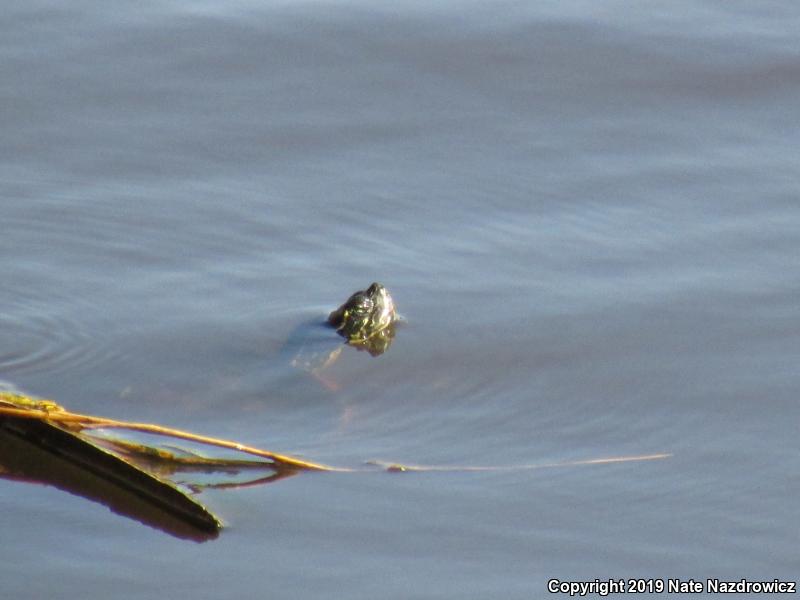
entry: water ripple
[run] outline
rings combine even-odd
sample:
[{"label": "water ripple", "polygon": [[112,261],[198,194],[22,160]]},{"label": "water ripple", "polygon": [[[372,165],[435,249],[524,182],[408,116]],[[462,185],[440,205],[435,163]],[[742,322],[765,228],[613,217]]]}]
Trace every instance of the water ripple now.
[{"label": "water ripple", "polygon": [[[28,294],[14,293],[11,299],[1,297],[0,310],[0,375],[7,377],[13,374],[37,372],[62,372],[95,366],[112,358],[115,353],[99,335],[97,326],[89,324],[85,318],[93,312],[79,299],[49,297],[45,299]],[[10,291],[5,290],[3,297]]]}]

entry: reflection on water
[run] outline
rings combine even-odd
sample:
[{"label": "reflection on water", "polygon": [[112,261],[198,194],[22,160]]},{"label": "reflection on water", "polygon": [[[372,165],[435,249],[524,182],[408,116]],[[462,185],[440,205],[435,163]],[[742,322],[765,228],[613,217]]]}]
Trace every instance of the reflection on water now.
[{"label": "reflection on water", "polygon": [[30,432],[29,427],[23,432],[10,426],[4,421],[0,421],[0,478],[49,485],[64,491],[104,505],[117,514],[130,518],[179,538],[200,541],[217,538],[216,528],[209,528],[204,519],[191,519],[170,509],[171,504],[161,504],[149,501],[129,488],[72,462],[57,453],[50,452],[29,441]]},{"label": "reflection on water", "polygon": [[[325,468],[224,440],[212,439],[154,425],[119,422],[87,415],[74,414],[52,401],[12,393],[0,392],[0,477],[50,485],[108,506],[116,513],[132,518],[178,537],[202,541],[215,538],[222,524],[217,518],[180,487],[195,494],[204,489],[225,489],[270,483],[295,474],[301,469],[321,469]],[[234,457],[220,456],[222,447]],[[199,449],[191,451],[187,440]]]},{"label": "reflection on water", "polygon": [[[0,391],[0,477],[50,485],[108,506],[114,512],[137,520],[177,537],[201,541],[215,538],[221,526],[220,520],[192,497],[203,490],[244,488],[271,483],[297,474],[301,471],[347,473],[366,472],[370,469],[335,467],[301,460],[233,442],[149,424],[120,422],[94,416],[71,413],[53,401]],[[393,473],[530,471],[536,469],[644,461],[670,458],[670,454],[661,454],[604,458],[554,463],[492,466],[418,465],[372,461],[365,462]],[[181,488],[191,492],[192,496],[182,492]]]},{"label": "reflection on water", "polygon": [[396,331],[396,324],[390,324],[385,328],[370,337],[362,343],[358,344],[348,344],[359,351],[365,351],[374,357],[382,355],[388,351],[395,337]]}]

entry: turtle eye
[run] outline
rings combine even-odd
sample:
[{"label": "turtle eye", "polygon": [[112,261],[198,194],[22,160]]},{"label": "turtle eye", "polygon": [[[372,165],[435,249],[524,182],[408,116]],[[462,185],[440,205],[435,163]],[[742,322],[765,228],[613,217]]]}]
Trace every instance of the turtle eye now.
[{"label": "turtle eye", "polygon": [[372,300],[366,296],[362,295],[354,299],[354,300],[350,309],[351,312],[356,315],[361,315],[368,314],[372,310],[373,304]]}]

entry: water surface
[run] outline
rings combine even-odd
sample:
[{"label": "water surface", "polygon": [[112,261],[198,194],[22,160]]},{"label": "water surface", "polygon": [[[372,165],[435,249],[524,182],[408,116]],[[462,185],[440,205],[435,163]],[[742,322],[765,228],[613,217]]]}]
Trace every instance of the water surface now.
[{"label": "water surface", "polygon": [[[792,579],[798,575],[797,438],[800,343],[800,209],[798,205],[798,11],[792,3],[672,3],[668,12],[651,4],[551,4],[447,2],[434,9],[413,1],[382,8],[359,2],[170,4],[129,7],[100,4],[10,3],[0,19],[0,227],[0,379],[81,412],[167,424],[346,467],[381,460],[431,465],[531,465],[664,452],[673,456],[661,461],[483,472],[304,474],[266,486],[201,495],[229,524],[219,539],[201,545],[181,540],[53,488],[0,480],[0,524],[5,532],[0,588],[10,597],[193,598],[431,598],[544,597],[546,580],[645,577]],[[299,324],[312,322],[374,279],[387,285],[408,322],[384,357],[349,351],[330,369],[337,392],[290,366],[281,347]]]}]

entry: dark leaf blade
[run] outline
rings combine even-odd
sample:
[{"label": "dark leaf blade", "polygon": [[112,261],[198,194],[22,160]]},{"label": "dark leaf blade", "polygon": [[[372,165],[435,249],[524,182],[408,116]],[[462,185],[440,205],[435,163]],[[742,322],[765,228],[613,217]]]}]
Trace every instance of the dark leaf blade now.
[{"label": "dark leaf blade", "polygon": [[215,538],[221,527],[220,521],[200,503],[184,493],[171,483],[158,478],[57,424],[38,419],[2,417],[0,421],[0,469],[2,476],[43,482],[104,504],[116,512],[135,519],[179,537],[202,541]]}]

